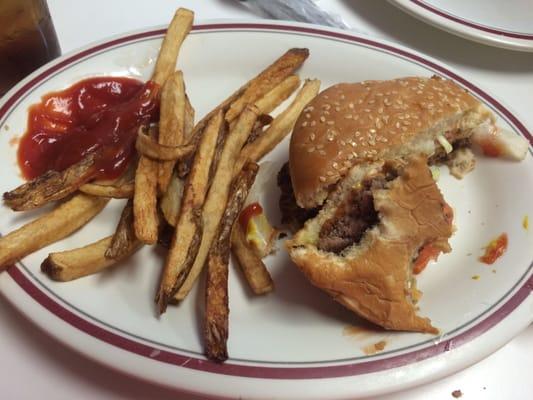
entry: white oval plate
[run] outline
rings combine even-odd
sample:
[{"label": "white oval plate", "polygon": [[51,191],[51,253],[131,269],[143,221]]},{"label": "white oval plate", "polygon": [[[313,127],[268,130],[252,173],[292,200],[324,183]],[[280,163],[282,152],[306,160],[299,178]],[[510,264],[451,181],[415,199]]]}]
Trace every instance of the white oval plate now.
[{"label": "white oval plate", "polygon": [[[408,333],[379,332],[349,335],[350,327],[360,321],[305,280],[281,250],[266,260],[277,286],[274,293],[261,297],[252,296],[235,268],[230,271],[230,359],[224,364],[211,363],[203,358],[201,332],[203,290],[198,288],[178,307],[169,309],[161,318],[157,318],[153,301],[162,262],[162,251],[146,247],[132,259],[109,271],[69,283],[53,282],[40,272],[39,265],[49,252],[73,248],[92,242],[113,231],[122,203],[114,200],[96,219],[74,235],[28,257],[0,277],[0,290],[10,301],[40,327],[74,349],[109,366],[147,380],[188,391],[224,397],[326,399],[359,396],[390,392],[441,377],[482,359],[512,338],[533,319],[529,282],[532,272],[532,235],[521,227],[522,217],[533,214],[533,203],[530,198],[533,182],[533,158],[530,153],[522,164],[480,157],[476,170],[461,182],[449,177],[444,169],[439,183],[448,202],[455,208],[457,231],[452,240],[453,252],[442,257],[420,276],[419,282],[424,294],[419,313],[430,316],[443,335],[439,336]],[[299,75],[321,79],[324,88],[336,82],[438,74],[457,81],[489,105],[498,116],[501,124],[532,140],[530,134],[513,113],[487,93],[438,62],[406,48],[349,33],[301,24],[221,22],[197,24],[180,53],[179,66],[184,72],[191,101],[199,117],[290,47],[309,47],[311,55]],[[25,130],[28,107],[49,91],[64,88],[81,79],[99,75],[126,75],[149,78],[164,30],[156,29],[119,36],[67,55],[40,69],[12,90],[0,104],[1,191],[5,191],[21,183],[13,142]],[[509,234],[509,251],[491,267],[476,261],[484,245],[501,232]],[[278,220],[275,173],[265,181],[261,200],[272,220]],[[0,208],[0,232],[6,233],[39,213],[15,214],[5,207]],[[267,157],[276,172],[288,158],[287,140]],[[362,348],[385,339],[386,346],[383,352],[367,356]]]},{"label": "white oval plate", "polygon": [[529,52],[533,51],[533,8],[530,0],[508,0],[503,2],[498,0],[390,0],[388,1],[420,20],[457,35],[480,43],[508,49]]}]

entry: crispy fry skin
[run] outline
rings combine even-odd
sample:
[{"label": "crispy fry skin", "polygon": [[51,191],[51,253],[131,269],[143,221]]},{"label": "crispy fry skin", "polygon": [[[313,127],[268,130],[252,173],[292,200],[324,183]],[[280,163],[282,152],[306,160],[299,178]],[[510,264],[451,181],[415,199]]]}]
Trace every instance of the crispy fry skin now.
[{"label": "crispy fry skin", "polygon": [[258,108],[262,114],[268,114],[271,112],[284,101],[291,96],[292,93],[297,89],[300,84],[300,80],[298,76],[294,75],[290,75],[254,103]]},{"label": "crispy fry skin", "polygon": [[205,320],[205,326],[204,330],[206,349],[206,356],[210,359],[221,362],[227,359],[227,345],[229,316],[228,295],[228,267],[230,251],[230,242],[232,227],[242,208],[259,168],[256,163],[246,163],[241,172],[232,183],[231,192],[217,231],[216,238],[211,245],[207,261],[207,274]]},{"label": "crispy fry skin", "polygon": [[140,157],[135,178],[135,187],[133,200],[134,222],[135,236],[142,242],[146,244],[153,244],[157,241],[158,227],[157,202],[156,190],[157,182],[157,162],[146,157]]},{"label": "crispy fry skin", "polygon": [[31,181],[25,183],[10,192],[5,192],[3,196],[5,204],[15,211],[25,211],[40,207],[50,202],[62,199],[76,191],[79,187],[93,178],[99,172],[96,165],[97,153],[93,152],[82,159],[82,160],[61,172],[51,170]]},{"label": "crispy fry skin", "polygon": [[184,142],[188,142],[191,137],[192,131],[193,133],[194,125],[195,111],[187,95],[185,94],[186,101],[185,105],[185,109],[184,132]]},{"label": "crispy fry skin", "polygon": [[225,116],[226,120],[230,122],[238,117],[247,104],[253,103],[281,82],[303,64],[309,55],[308,49],[300,49],[294,48],[289,50],[252,80],[250,81],[243,94],[235,101],[231,105]]},{"label": "crispy fry skin", "polygon": [[237,174],[247,160],[257,162],[266,154],[272,150],[286,135],[290,133],[298,117],[306,105],[318,94],[320,87],[320,80],[307,80],[304,85],[288,108],[286,109],[274,119],[267,130],[254,141],[243,148],[235,167],[235,174]]},{"label": "crispy fry skin", "polygon": [[[58,281],[69,281],[99,272],[114,265],[119,259],[112,259],[105,257],[105,253],[112,241],[112,237],[110,236],[83,247],[61,252],[52,253],[45,259],[41,265],[41,270],[45,273],[52,279]],[[120,259],[132,254],[141,247],[140,243],[136,239],[127,250],[121,254]]]},{"label": "crispy fry skin", "polygon": [[89,196],[84,194],[78,194],[48,213],[12,232],[0,238],[0,271],[29,254],[66,237],[84,225],[104,208],[108,201],[106,198]]},{"label": "crispy fry skin", "polygon": [[263,134],[265,126],[270,125],[273,120],[273,119],[270,115],[266,114],[261,114],[258,118],[253,128],[251,133],[246,142],[245,145],[250,143],[254,141],[260,136]]},{"label": "crispy fry skin", "polygon": [[[160,145],[174,147],[184,143],[185,133],[185,124],[187,104],[182,71],[176,71],[167,81],[164,86],[161,95],[159,130],[159,136],[158,140]],[[164,193],[166,190],[170,181],[175,163],[175,159],[159,163],[158,176],[158,188],[160,193]]]},{"label": "crispy fry skin", "polygon": [[235,223],[233,228],[231,242],[231,248],[238,261],[238,263],[250,287],[255,294],[264,294],[270,292],[274,288],[272,279],[266,267],[259,256],[248,246],[241,227],[239,223]]},{"label": "crispy fry skin", "polygon": [[90,195],[101,197],[114,198],[132,198],[134,190],[134,183],[125,183],[119,186],[109,185],[103,185],[92,183],[86,183],[79,188],[80,192]]},{"label": "crispy fry skin", "polygon": [[119,259],[125,257],[129,252],[129,251],[137,241],[134,230],[133,223],[133,202],[130,198],[126,204],[123,210],[117,227],[108,248],[105,252],[105,257],[109,259]]},{"label": "crispy fry skin", "polygon": [[224,145],[202,212],[204,229],[202,239],[199,250],[193,265],[186,279],[175,295],[175,300],[182,300],[189,292],[202,269],[205,263],[210,246],[215,236],[216,231],[224,210],[224,206],[227,201],[231,183],[233,176],[233,168],[242,147],[249,135],[258,116],[258,111],[256,107],[252,105],[248,105],[241,114],[237,123],[226,139]]},{"label": "crispy fry skin", "polygon": [[162,44],[160,50],[152,78],[153,81],[162,86],[170,76],[175,71],[177,58],[182,44],[191,29],[194,17],[193,11],[183,8],[179,8],[176,12],[168,28]]},{"label": "crispy fry skin", "polygon": [[174,172],[171,178],[171,180],[166,191],[161,198],[159,205],[162,212],[163,216],[167,223],[174,227],[176,226],[177,220],[181,206],[182,199],[184,188],[184,181],[177,176],[176,172]]},{"label": "crispy fry skin", "polygon": [[160,313],[165,312],[168,301],[185,279],[195,259],[200,243],[202,235],[202,217],[201,210],[209,184],[209,174],[217,140],[223,121],[223,116],[221,111],[212,118],[204,132],[193,162],[193,166],[186,182],[181,206],[175,230],[165,264],[157,297]]},{"label": "crispy fry skin", "polygon": [[[191,144],[185,145],[168,146],[160,144],[151,137],[144,133],[144,129],[142,126],[139,130],[136,141],[136,148],[139,154],[148,158],[164,162],[167,161],[174,161],[179,159],[186,158],[194,152],[195,146]],[[163,164],[159,163],[159,167]],[[171,165],[172,169],[173,165]],[[170,172],[172,172],[171,168]]]}]

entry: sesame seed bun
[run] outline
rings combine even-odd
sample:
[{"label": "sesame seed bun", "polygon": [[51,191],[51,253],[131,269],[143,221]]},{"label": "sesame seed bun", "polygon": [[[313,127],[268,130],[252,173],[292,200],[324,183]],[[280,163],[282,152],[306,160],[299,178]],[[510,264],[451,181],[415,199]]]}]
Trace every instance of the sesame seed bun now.
[{"label": "sesame seed bun", "polygon": [[390,167],[391,162],[386,163],[381,161],[365,165],[358,169],[353,169],[329,197],[318,216],[307,221],[304,228],[286,243],[291,259],[314,285],[326,291],[337,301],[364,318],[387,329],[437,333],[430,320],[419,316],[413,301],[416,297],[413,286],[412,265],[420,249],[428,244],[443,252],[451,251],[448,240],[453,230],[450,211],[431,175],[425,156],[415,156],[406,161],[395,161],[394,167],[399,175],[383,188],[372,188],[374,207],[380,217],[376,225],[368,228],[358,243],[354,243],[340,253],[322,251],[317,246],[322,228],[336,213],[346,199],[347,193],[363,181]]},{"label": "sesame seed bun", "polygon": [[290,173],[298,206],[312,208],[322,204],[333,186],[354,167],[363,163],[383,159],[391,159],[415,153],[422,153],[428,156],[433,155],[439,146],[436,137],[446,132],[449,141],[470,136],[471,130],[493,116],[477,99],[451,81],[439,78],[408,77],[385,81],[369,81],[358,83],[341,83],[326,89],[307,105],[295,125],[290,144]]}]

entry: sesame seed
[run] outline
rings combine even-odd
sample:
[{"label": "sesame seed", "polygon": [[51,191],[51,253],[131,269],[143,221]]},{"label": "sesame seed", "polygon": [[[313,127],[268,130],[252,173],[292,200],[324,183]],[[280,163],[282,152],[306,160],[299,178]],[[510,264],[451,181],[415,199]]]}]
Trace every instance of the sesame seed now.
[{"label": "sesame seed", "polygon": [[375,102],[375,101],[376,100],[372,99],[367,103],[372,104],[376,103]]},{"label": "sesame seed", "polygon": [[326,154],[324,150],[320,150],[319,153],[319,154],[325,156],[323,155],[327,155]]},{"label": "sesame seed", "polygon": [[346,146],[346,142],[344,140],[340,140],[340,144],[343,146]]},{"label": "sesame seed", "polygon": [[310,126],[313,127],[316,125],[316,120],[315,122],[314,120],[310,122]]},{"label": "sesame seed", "polygon": [[307,121],[304,121],[301,125],[302,127],[306,127],[307,125]]},{"label": "sesame seed", "polygon": [[325,99],[329,99],[329,96],[328,95],[324,95],[324,97]]},{"label": "sesame seed", "polygon": [[362,98],[361,100],[360,98],[358,101],[358,104],[362,104],[363,102]]},{"label": "sesame seed", "polygon": [[320,176],[319,179],[321,182],[325,182],[326,180],[326,178],[322,176]]},{"label": "sesame seed", "polygon": [[308,148],[307,151],[309,153],[311,153],[315,151],[315,147],[313,146],[312,146]]},{"label": "sesame seed", "polygon": [[330,114],[329,111],[325,110],[327,111],[324,111],[324,115],[329,115]]},{"label": "sesame seed", "polygon": [[327,125],[334,125],[334,121],[333,120],[329,120],[328,122],[327,120]]},{"label": "sesame seed", "polygon": [[384,110],[383,107],[379,107],[378,110],[378,114],[382,114]]},{"label": "sesame seed", "polygon": [[343,100],[345,99],[345,95],[341,95],[340,97],[342,101]]},{"label": "sesame seed", "polygon": [[340,103],[337,101],[336,101],[332,103],[336,106],[340,106]]},{"label": "sesame seed", "polygon": [[372,128],[368,131],[371,133],[376,133],[376,129]]},{"label": "sesame seed", "polygon": [[323,116],[320,117],[320,122],[322,122],[322,123],[326,121],[325,117]]},{"label": "sesame seed", "polygon": [[352,109],[354,108],[354,104],[350,102],[349,104],[349,108]]},{"label": "sesame seed", "polygon": [[351,119],[354,117],[350,114],[348,114],[343,117],[346,119]]},{"label": "sesame seed", "polygon": [[305,114],[305,116],[307,119],[311,118],[311,115],[309,114]]},{"label": "sesame seed", "polygon": [[338,169],[338,163],[337,162],[333,162],[332,165],[334,169]]},{"label": "sesame seed", "polygon": [[365,111],[363,112],[370,113],[371,111],[371,110],[367,108],[363,110]]},{"label": "sesame seed", "polygon": [[358,137],[362,134],[361,133],[360,131],[356,131],[355,134],[356,137]]},{"label": "sesame seed", "polygon": [[325,104],[321,107],[325,109],[325,110],[329,110],[331,107],[331,105],[329,104]]},{"label": "sesame seed", "polygon": [[315,133],[311,133],[310,136],[310,140],[313,141],[314,141],[316,137]]},{"label": "sesame seed", "polygon": [[320,144],[316,146],[316,149],[319,150],[324,148],[324,145],[322,144]]},{"label": "sesame seed", "polygon": [[341,110],[340,107],[335,107],[335,110],[338,112]]}]

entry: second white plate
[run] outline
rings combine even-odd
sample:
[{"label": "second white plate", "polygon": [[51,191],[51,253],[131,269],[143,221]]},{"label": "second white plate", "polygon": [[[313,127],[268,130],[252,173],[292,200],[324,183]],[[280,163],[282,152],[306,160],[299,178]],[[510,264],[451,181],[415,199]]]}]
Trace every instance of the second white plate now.
[{"label": "second white plate", "polygon": [[388,1],[417,18],[423,21],[454,34],[477,42],[498,47],[529,52],[533,51],[533,8],[530,0],[510,0],[504,1],[490,0],[390,0]]}]

